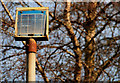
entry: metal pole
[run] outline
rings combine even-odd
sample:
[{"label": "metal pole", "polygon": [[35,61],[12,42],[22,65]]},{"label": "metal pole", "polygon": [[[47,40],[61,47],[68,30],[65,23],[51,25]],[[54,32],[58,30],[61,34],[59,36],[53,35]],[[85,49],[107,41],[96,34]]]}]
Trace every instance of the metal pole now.
[{"label": "metal pole", "polygon": [[26,75],[27,73],[26,78],[27,83],[32,82],[30,81],[35,82],[35,75],[36,77],[35,72],[35,68],[36,54],[37,48],[36,41],[35,40],[31,38],[31,40],[30,38],[27,42],[26,40],[27,46],[26,52],[27,54],[27,70]]}]

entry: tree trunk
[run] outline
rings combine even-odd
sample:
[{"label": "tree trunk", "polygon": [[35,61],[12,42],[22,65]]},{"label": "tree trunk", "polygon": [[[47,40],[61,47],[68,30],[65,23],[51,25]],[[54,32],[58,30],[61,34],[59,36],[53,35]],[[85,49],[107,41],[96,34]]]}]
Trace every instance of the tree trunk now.
[{"label": "tree trunk", "polygon": [[93,74],[94,68],[94,51],[95,43],[94,42],[96,41],[92,40],[94,41],[91,41],[92,42],[88,45],[89,41],[90,43],[91,38],[95,35],[95,29],[94,24],[90,24],[92,25],[94,25],[89,27],[90,29],[91,27],[91,29],[87,31],[88,35],[86,35],[86,46],[87,44],[88,46],[87,47],[85,51],[85,62],[88,67],[89,68],[85,67],[85,81],[93,81],[92,72]]},{"label": "tree trunk", "polygon": [[85,62],[86,66],[84,67],[85,71],[85,77],[84,81],[89,81],[90,82],[95,80],[93,75],[94,67],[94,54],[95,46],[95,42],[93,39],[92,41],[90,40],[94,37],[95,33],[95,21],[93,20],[95,16],[96,12],[95,14],[96,3],[89,3],[88,16],[89,16],[87,20],[86,21],[86,25],[83,27],[85,28],[87,33],[85,41],[86,42],[85,55]]},{"label": "tree trunk", "polygon": [[81,80],[81,75],[82,65],[81,56],[82,58],[82,53],[80,49],[80,45],[78,39],[77,41],[77,37],[76,37],[72,26],[70,20],[70,3],[72,2],[68,2],[66,3],[65,14],[66,17],[65,22],[65,26],[68,32],[69,37],[70,37],[74,47],[73,46],[73,50],[75,54],[75,61],[76,59],[75,67],[74,80],[76,82],[80,82]]}]

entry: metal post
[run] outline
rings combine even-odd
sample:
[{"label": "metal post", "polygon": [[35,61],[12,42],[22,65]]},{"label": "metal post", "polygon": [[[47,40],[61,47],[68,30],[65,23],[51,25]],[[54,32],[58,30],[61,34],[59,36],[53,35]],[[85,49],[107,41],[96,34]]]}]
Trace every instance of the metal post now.
[{"label": "metal post", "polygon": [[37,48],[36,41],[34,39],[30,38],[27,42],[26,40],[27,48],[26,47],[27,58],[27,70],[26,74],[27,72],[26,79],[27,83],[32,82],[30,81],[35,82],[35,75],[36,77],[35,72],[35,68],[36,54]]}]

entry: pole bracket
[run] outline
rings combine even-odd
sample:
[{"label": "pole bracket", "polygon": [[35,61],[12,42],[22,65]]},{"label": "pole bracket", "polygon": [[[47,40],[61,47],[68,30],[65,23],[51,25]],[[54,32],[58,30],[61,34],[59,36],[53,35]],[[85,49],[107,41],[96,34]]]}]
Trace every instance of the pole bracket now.
[{"label": "pole bracket", "polygon": [[36,53],[37,51],[37,46],[36,41],[32,38],[31,38],[27,41],[29,41],[28,46],[28,53]]}]

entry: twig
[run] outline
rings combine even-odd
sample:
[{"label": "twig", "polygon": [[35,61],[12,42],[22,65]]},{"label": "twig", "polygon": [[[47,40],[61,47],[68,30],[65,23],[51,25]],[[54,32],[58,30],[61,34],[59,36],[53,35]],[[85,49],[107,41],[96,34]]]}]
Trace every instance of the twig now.
[{"label": "twig", "polygon": [[2,0],[1,1],[1,3],[4,9],[8,15],[11,21],[14,23],[14,20],[9,11]]}]

